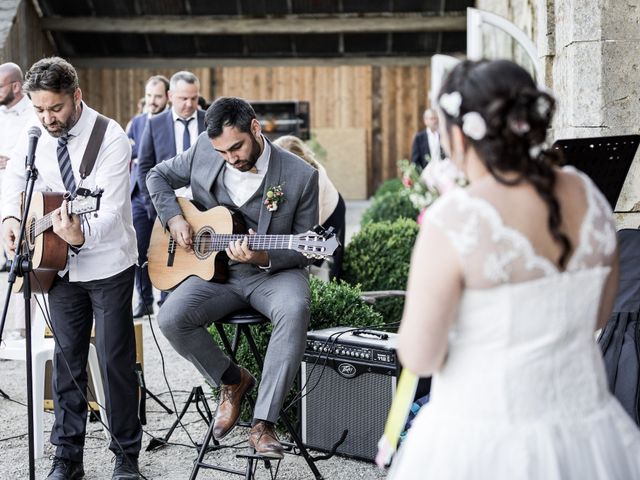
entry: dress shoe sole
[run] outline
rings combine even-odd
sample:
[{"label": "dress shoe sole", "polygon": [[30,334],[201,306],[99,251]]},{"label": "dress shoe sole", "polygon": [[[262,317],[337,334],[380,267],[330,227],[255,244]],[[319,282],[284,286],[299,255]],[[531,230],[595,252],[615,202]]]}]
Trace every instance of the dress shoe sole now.
[{"label": "dress shoe sole", "polygon": [[261,453],[256,450],[256,454],[262,457],[273,459],[283,459],[285,455],[281,452],[267,452]]},{"label": "dress shoe sole", "polygon": [[[221,440],[225,438],[237,425],[240,419],[240,415],[238,415],[238,417],[233,424],[227,431],[222,434],[218,436],[214,434],[214,438],[217,440]],[[241,403],[245,395],[249,394],[255,387],[256,383],[256,379],[252,377],[253,379],[252,383],[242,396]],[[214,421],[215,423],[215,418]]]}]

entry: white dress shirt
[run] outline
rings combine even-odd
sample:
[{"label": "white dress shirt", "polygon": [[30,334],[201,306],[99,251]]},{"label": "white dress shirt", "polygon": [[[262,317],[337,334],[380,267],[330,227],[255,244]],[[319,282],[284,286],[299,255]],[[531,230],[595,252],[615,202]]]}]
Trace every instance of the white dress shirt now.
[{"label": "white dress shirt", "polygon": [[[138,257],[135,233],[133,228],[129,188],[129,163],[131,148],[126,134],[115,121],[110,120],[92,172],[85,180],[81,181],[79,169],[97,114],[83,102],[81,116],[69,132],[71,137],[67,145],[76,185],[92,190],[97,187],[104,188],[99,211],[86,217],[84,228],[85,242],[77,254],[69,250],[67,269],[70,281],[88,281],[109,278],[136,263]],[[12,154],[3,183],[2,194],[2,218],[20,216],[20,194],[25,189],[24,162],[28,147],[27,129],[36,124],[43,131],[37,146],[35,164],[39,172],[35,187],[37,191],[65,192],[65,188],[62,180],[57,157],[57,139],[49,134],[37,120],[34,124],[27,126],[19,138],[18,144]]]},{"label": "white dress shirt", "polygon": [[431,131],[428,127],[426,130],[429,145],[430,155],[432,160],[441,160],[441,151],[439,133]]},{"label": "white dress shirt", "polygon": [[238,170],[225,161],[225,168],[223,182],[228,194],[235,204],[240,207],[255,193],[260,186],[268,170],[271,148],[269,142],[263,137],[264,148],[255,165],[257,169],[257,173],[245,172]]},{"label": "white dress shirt", "polygon": [[[176,149],[176,154],[180,154],[185,150],[184,148],[183,139],[185,127],[184,123],[177,120],[181,119],[172,108],[172,115],[174,127],[174,133]],[[198,130],[197,110],[188,118],[193,119],[189,122],[188,127],[191,146],[195,144],[199,135]],[[192,192],[190,186],[175,189],[176,196],[193,199]]]},{"label": "white dress shirt", "polygon": [[[176,154],[180,154],[184,151],[183,138],[185,128],[184,123],[177,120],[181,119],[172,108],[172,114],[174,125],[174,130],[176,149]],[[189,131],[190,142],[191,146],[195,144],[198,136],[198,128],[197,109],[188,119],[192,119],[189,123],[188,127]]]}]

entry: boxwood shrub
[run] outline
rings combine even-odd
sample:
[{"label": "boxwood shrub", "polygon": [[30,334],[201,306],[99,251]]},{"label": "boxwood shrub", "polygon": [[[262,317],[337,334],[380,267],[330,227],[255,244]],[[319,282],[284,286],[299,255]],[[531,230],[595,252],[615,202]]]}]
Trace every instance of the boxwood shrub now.
[{"label": "boxwood shrub", "polygon": [[419,210],[414,206],[409,197],[407,191],[402,190],[397,192],[387,192],[380,196],[374,197],[371,204],[364,212],[361,221],[362,227],[372,223],[387,221],[392,222],[400,218],[406,218],[415,221],[419,214]]},{"label": "boxwood shrub", "polygon": [[[362,291],[389,290],[405,290],[407,281],[411,254],[418,232],[419,228],[414,220],[400,218],[392,222],[380,222],[364,225],[360,231],[354,235],[345,250],[343,279],[353,285],[359,285]],[[374,309],[381,313],[386,323],[399,322],[401,318],[404,304],[404,298],[387,298],[380,299],[373,305]]]},{"label": "boxwood shrub", "polygon": [[405,188],[400,178],[393,178],[383,182],[378,188],[374,194],[374,197],[380,197],[387,193],[398,193],[404,190]]}]

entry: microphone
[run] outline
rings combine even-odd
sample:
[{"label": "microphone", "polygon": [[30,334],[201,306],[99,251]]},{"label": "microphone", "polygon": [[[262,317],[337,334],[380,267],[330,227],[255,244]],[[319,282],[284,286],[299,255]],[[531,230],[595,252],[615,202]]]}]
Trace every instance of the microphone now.
[{"label": "microphone", "polygon": [[28,131],[29,143],[27,156],[26,161],[26,167],[29,171],[32,169],[35,162],[35,152],[38,141],[42,133],[40,129],[36,126],[32,126]]}]

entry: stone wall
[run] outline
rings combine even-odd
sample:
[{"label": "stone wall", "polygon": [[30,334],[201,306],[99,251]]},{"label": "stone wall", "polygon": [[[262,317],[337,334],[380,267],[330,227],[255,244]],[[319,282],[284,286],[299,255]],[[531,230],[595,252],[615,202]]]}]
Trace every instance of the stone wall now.
[{"label": "stone wall", "polygon": [[[536,44],[545,73],[545,82],[554,92],[559,100],[559,109],[554,123],[553,138],[567,138],[640,134],[640,0],[497,0],[477,0],[478,8],[503,16],[513,22],[532,38]],[[640,154],[635,158],[616,207],[619,227],[637,227],[640,223]]]}]

